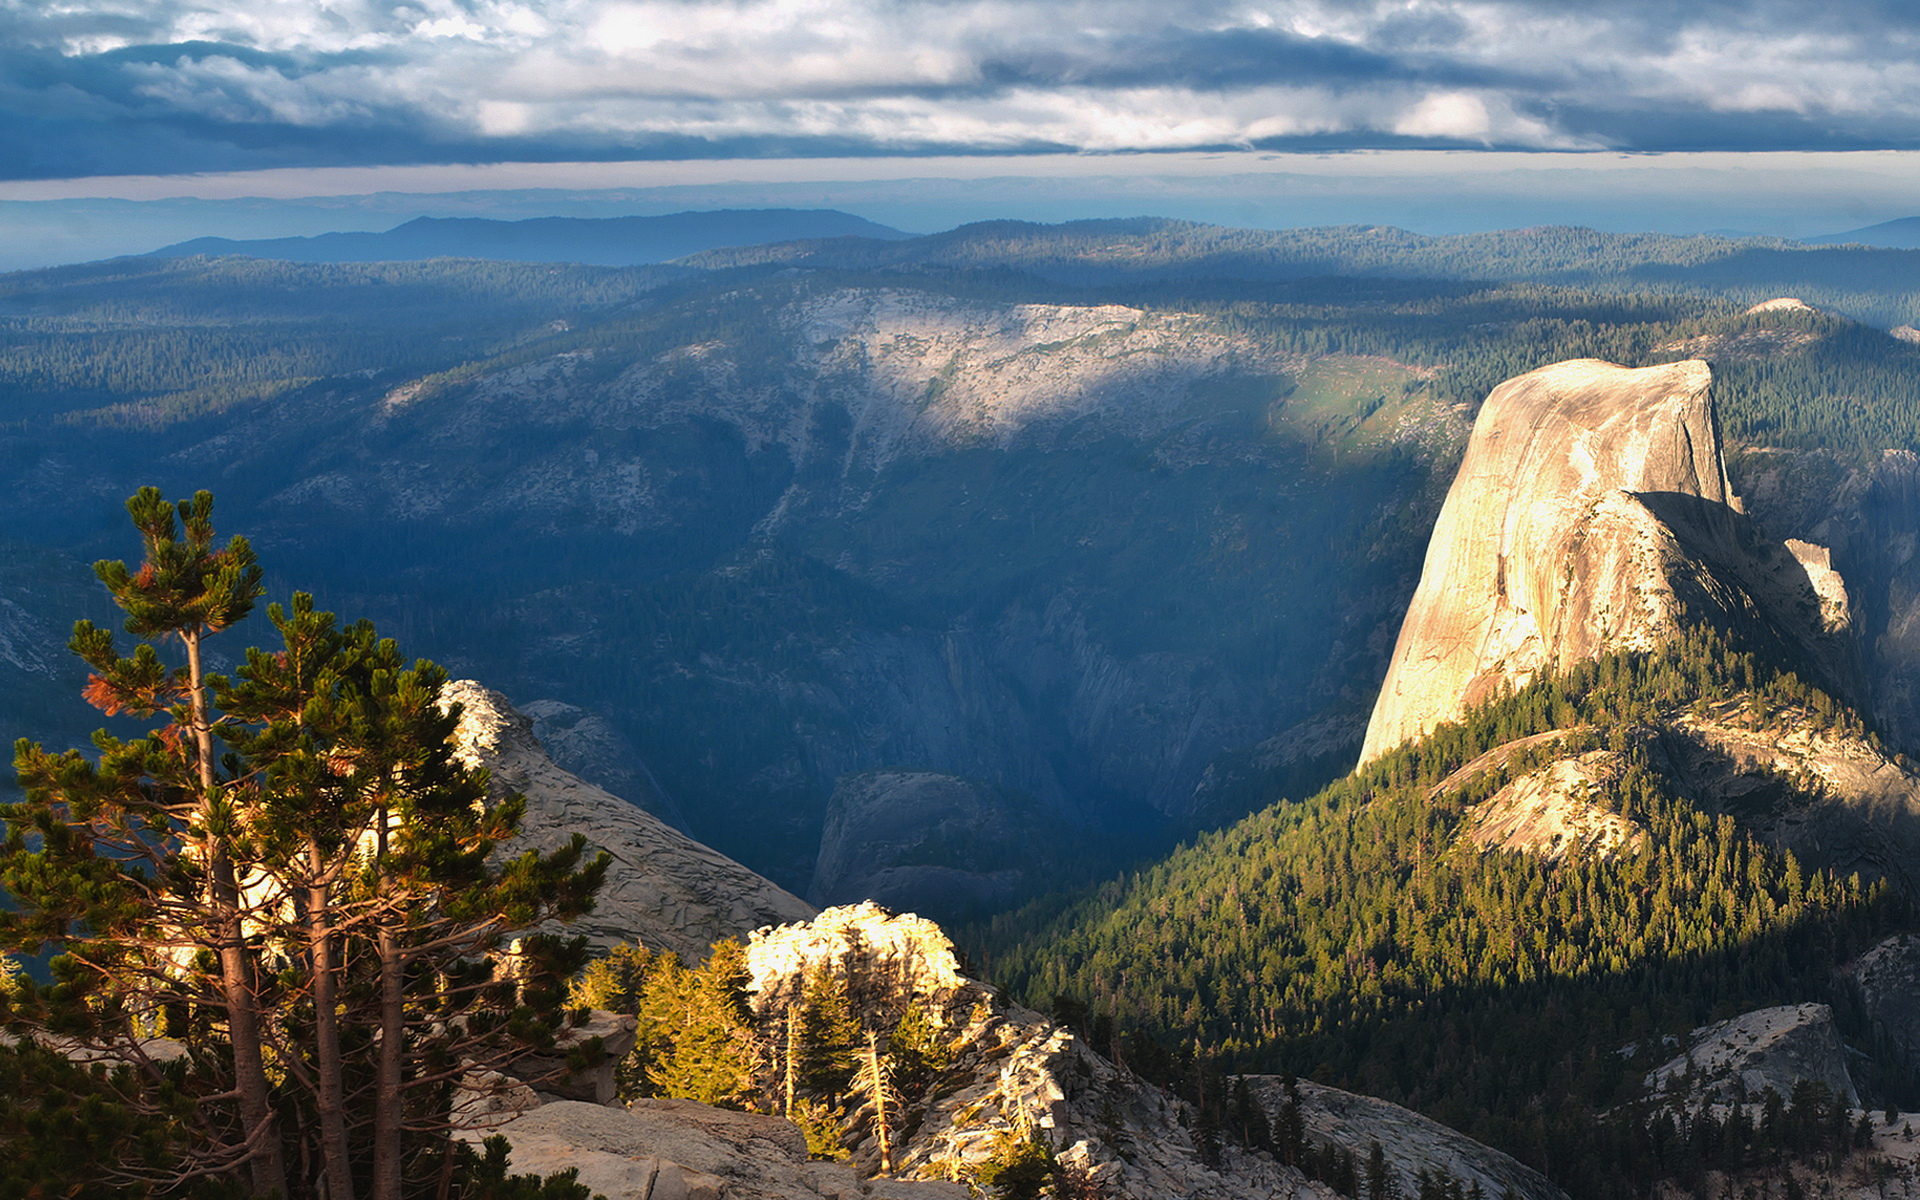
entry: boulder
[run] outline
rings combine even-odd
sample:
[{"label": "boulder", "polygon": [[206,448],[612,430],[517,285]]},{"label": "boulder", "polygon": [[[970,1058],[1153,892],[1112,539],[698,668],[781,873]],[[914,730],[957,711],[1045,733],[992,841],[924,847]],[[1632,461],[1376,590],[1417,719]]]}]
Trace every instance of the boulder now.
[{"label": "boulder", "polygon": [[891,1180],[879,1191],[842,1165],[808,1162],[805,1140],[797,1127],[781,1118],[719,1109],[683,1100],[641,1100],[624,1109],[569,1101],[551,1102],[497,1126],[511,1144],[510,1172],[544,1174],[574,1168],[580,1182],[608,1200],[852,1200],[873,1195],[893,1200],[964,1200],[966,1190],[948,1182]]},{"label": "boulder", "polygon": [[[593,1009],[582,1024],[564,1026],[550,1051],[521,1058],[513,1063],[507,1074],[534,1087],[544,1096],[606,1105],[614,1102],[617,1093],[616,1066],[637,1043],[637,1022],[634,1017]],[[574,1071],[567,1071],[569,1053],[598,1039],[601,1054],[590,1066]]]}]

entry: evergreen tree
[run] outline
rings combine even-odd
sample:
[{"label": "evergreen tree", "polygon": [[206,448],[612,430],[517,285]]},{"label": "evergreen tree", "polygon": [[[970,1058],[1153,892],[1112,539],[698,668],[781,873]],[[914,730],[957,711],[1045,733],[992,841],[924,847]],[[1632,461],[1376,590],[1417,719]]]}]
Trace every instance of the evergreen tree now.
[{"label": "evergreen tree", "polygon": [[[156,722],[141,738],[96,734],[99,762],[21,742],[15,759],[26,800],[0,809],[8,829],[0,875],[20,909],[0,916],[0,945],[30,952],[54,948],[55,985],[12,1000],[13,1027],[32,1036],[59,1035],[127,1066],[110,1080],[118,1103],[158,1119],[177,1094],[197,1100],[195,1122],[175,1125],[181,1174],[242,1179],[255,1194],[396,1200],[413,1187],[450,1188],[457,1156],[446,1138],[454,1081],[470,1068],[498,1068],[553,1042],[562,1010],[560,984],[584,956],[584,943],[527,937],[509,974],[497,971],[507,932],[587,911],[608,859],[582,867],[583,838],[557,851],[491,862],[496,847],[516,833],[524,799],[487,803],[487,777],[456,760],[449,740],[459,714],[439,707],[445,673],[429,662],[407,663],[364,622],[343,629],[304,595],[270,613],[283,645],[273,653],[250,651],[234,682],[205,672],[204,640],[241,619],[259,596],[260,570],[243,538],[215,549],[208,492],[171,506],[149,487],[127,503],[146,550],[138,570],[110,561],[96,567],[140,643],[122,657],[111,633],[81,621],[71,644],[93,670],[86,695],[101,710]],[[147,1053],[147,1034],[161,1030],[183,1041],[185,1057],[164,1065]],[[312,1178],[288,1175],[287,1161],[313,1164]],[[185,662],[168,666],[162,651],[177,642]]]},{"label": "evergreen tree", "polygon": [[799,1067],[800,1087],[810,1094],[831,1100],[845,1094],[852,1082],[862,1031],[852,1011],[846,979],[838,972],[822,964],[807,975],[802,990]]},{"label": "evergreen tree", "polygon": [[647,1076],[649,1094],[691,1099],[715,1106],[746,1109],[756,1096],[759,1049],[746,1003],[745,952],[738,942],[724,941],[715,944],[711,956],[700,966],[689,970],[672,957],[663,955],[649,975],[638,1013],[640,1040],[651,1047]]}]

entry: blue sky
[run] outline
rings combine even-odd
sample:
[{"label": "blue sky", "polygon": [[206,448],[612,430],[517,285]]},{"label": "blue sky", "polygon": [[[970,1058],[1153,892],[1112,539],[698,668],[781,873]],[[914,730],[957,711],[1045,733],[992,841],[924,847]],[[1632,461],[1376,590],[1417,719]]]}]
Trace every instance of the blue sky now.
[{"label": "blue sky", "polygon": [[[787,202],[830,193],[874,218],[927,228],[975,213],[939,193],[956,180],[1016,216],[1155,211],[1256,224],[1321,223],[1323,211],[1439,229],[1562,218],[1618,227],[1740,228],[1809,234],[1904,214],[1908,154],[1920,154],[1920,6],[1888,2],[1413,0],[1371,3],[1105,0],[701,0],[0,0],[0,199],[16,201],[0,228],[59,216],[30,203],[93,197],[220,197],[627,189],[641,207],[697,194]],[[334,201],[330,210],[375,228],[398,208]],[[307,216],[271,206],[283,224],[250,232],[293,232]],[[417,200],[418,212],[483,203]]]}]

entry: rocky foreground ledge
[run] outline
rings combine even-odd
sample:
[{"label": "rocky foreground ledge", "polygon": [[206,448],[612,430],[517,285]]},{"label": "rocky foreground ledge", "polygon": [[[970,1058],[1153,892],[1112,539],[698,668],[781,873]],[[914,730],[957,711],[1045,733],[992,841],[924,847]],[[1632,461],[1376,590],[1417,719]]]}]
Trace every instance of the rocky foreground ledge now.
[{"label": "rocky foreground ledge", "polygon": [[[850,988],[878,1003],[918,1002],[937,1019],[955,1049],[955,1061],[894,1151],[895,1177],[879,1178],[878,1145],[857,1113],[848,1162],[810,1162],[798,1128],[776,1117],[727,1111],[675,1099],[603,1105],[537,1096],[522,1087],[492,1128],[510,1138],[514,1172],[579,1169],[579,1179],[610,1200],[963,1200],[978,1169],[1009,1138],[1037,1137],[1114,1200],[1335,1200],[1337,1193],[1264,1153],[1225,1146],[1211,1165],[1193,1136],[1199,1117],[1188,1103],[1114,1064],[1074,1031],[1039,1013],[1007,1002],[996,990],[961,974],[952,944],[936,924],[866,903],[827,910],[814,920],[757,930],[747,943],[750,1000],[755,1010],[777,1013],[808,973],[824,969],[850,972]],[[1374,1138],[1382,1141],[1396,1174],[1410,1181],[1431,1168],[1499,1184],[1489,1195],[1510,1191],[1529,1200],[1564,1200],[1564,1193],[1516,1161],[1395,1105],[1302,1084],[1303,1112],[1312,1141],[1339,1146],[1364,1161]]]}]

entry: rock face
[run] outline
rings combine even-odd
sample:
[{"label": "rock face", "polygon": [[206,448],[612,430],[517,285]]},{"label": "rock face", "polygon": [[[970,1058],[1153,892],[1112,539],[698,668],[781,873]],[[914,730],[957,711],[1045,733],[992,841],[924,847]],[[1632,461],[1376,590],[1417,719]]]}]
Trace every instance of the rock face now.
[{"label": "rock face", "polygon": [[1751,452],[1730,465],[1757,520],[1773,533],[1796,541],[1809,540],[1830,547],[1830,568],[1844,577],[1850,623],[1867,663],[1866,681],[1876,722],[1895,745],[1911,752],[1920,747],[1920,597],[1920,456],[1904,450],[1890,450],[1868,465],[1831,452]]},{"label": "rock face", "polygon": [[1698,1108],[1711,1103],[1735,1103],[1741,1087],[1749,1100],[1758,1100],[1769,1088],[1789,1100],[1795,1084],[1805,1079],[1822,1085],[1857,1109],[1861,1103],[1848,1069],[1846,1051],[1834,1026],[1832,1009],[1822,1004],[1802,1004],[1756,1010],[1691,1032],[1687,1051],[1651,1072],[1644,1083],[1651,1092],[1677,1100],[1683,1107]]},{"label": "rock face", "polygon": [[1057,822],[1048,821],[1031,801],[1023,802],[998,787],[954,776],[929,772],[870,772],[841,778],[829,802],[809,900],[827,906],[871,899],[893,909],[928,912],[947,920],[1009,899],[1035,883],[1052,856],[1045,851],[1057,842]]},{"label": "rock face", "polygon": [[1420,581],[1401,631],[1361,754],[1365,762],[1542,670],[1590,657],[1601,648],[1652,646],[1672,631],[1678,603],[1664,569],[1676,556],[1673,538],[1635,493],[1671,493],[1724,508],[1733,497],[1720,456],[1707,364],[1695,361],[1631,370],[1590,359],[1549,366],[1503,383],[1487,398],[1435,528]]},{"label": "rock face", "polygon": [[518,846],[549,848],[565,843],[576,831],[585,833],[594,848],[607,851],[615,860],[593,912],[571,926],[601,948],[637,939],[650,948],[668,948],[685,957],[702,957],[716,939],[744,936],[762,926],[805,919],[815,912],[809,905],[741,865],[674,830],[654,816],[557,767],[531,732],[531,723],[501,696],[470,680],[448,683],[442,703],[462,705],[462,716],[455,736],[460,755],[468,762],[490,770],[496,789],[524,792],[529,800]]},{"label": "rock face", "polygon": [[1752,645],[1787,656],[1827,689],[1851,696],[1859,691],[1859,670],[1846,630],[1845,589],[1813,545],[1794,550],[1762,539],[1740,510],[1723,463],[1707,365],[1696,360],[1631,370],[1591,359],[1548,366],[1500,384],[1482,407],[1462,465],[1444,504],[1362,748],[1363,763],[1548,670],[1614,651],[1653,648],[1677,632],[1681,615],[1735,627]]},{"label": "rock face", "polygon": [[1876,1042],[1873,1053],[1895,1056],[1906,1072],[1920,1072],[1920,935],[1902,934],[1887,938],[1847,967],[1847,976],[1872,1027]]},{"label": "rock face", "polygon": [[1595,803],[1593,797],[1615,782],[1627,767],[1624,756],[1610,751],[1591,751],[1576,757],[1557,760],[1508,783],[1492,797],[1468,810],[1465,836],[1479,848],[1525,851],[1553,861],[1575,852],[1606,854],[1638,848],[1645,834],[1634,822]]},{"label": "rock face", "polygon": [[804,1139],[797,1127],[780,1118],[718,1109],[683,1100],[641,1100],[624,1109],[571,1101],[545,1104],[497,1128],[511,1142],[510,1172],[547,1174],[571,1168],[579,1170],[578,1181],[608,1200],[860,1200],[967,1200],[967,1189],[955,1183],[864,1180],[842,1164],[809,1162]]},{"label": "rock face", "polygon": [[[1522,1163],[1415,1112],[1386,1101],[1300,1080],[1295,1087],[1305,1133],[1311,1143],[1341,1147],[1365,1164],[1375,1141],[1380,1145],[1396,1186],[1393,1194],[1404,1197],[1421,1196],[1420,1175],[1444,1172],[1470,1191],[1476,1185],[1489,1197],[1513,1196],[1525,1200],[1565,1200],[1565,1193],[1540,1173]],[[1245,1076],[1251,1090],[1269,1112],[1279,1112],[1289,1099],[1283,1080],[1275,1076]]]},{"label": "rock face", "polygon": [[1857,735],[1822,727],[1811,713],[1790,709],[1757,718],[1735,703],[1703,714],[1681,714],[1666,727],[1661,738],[1665,772],[1697,803],[1738,817],[1747,827],[1814,866],[1885,879],[1911,897],[1920,897],[1920,773]]}]

